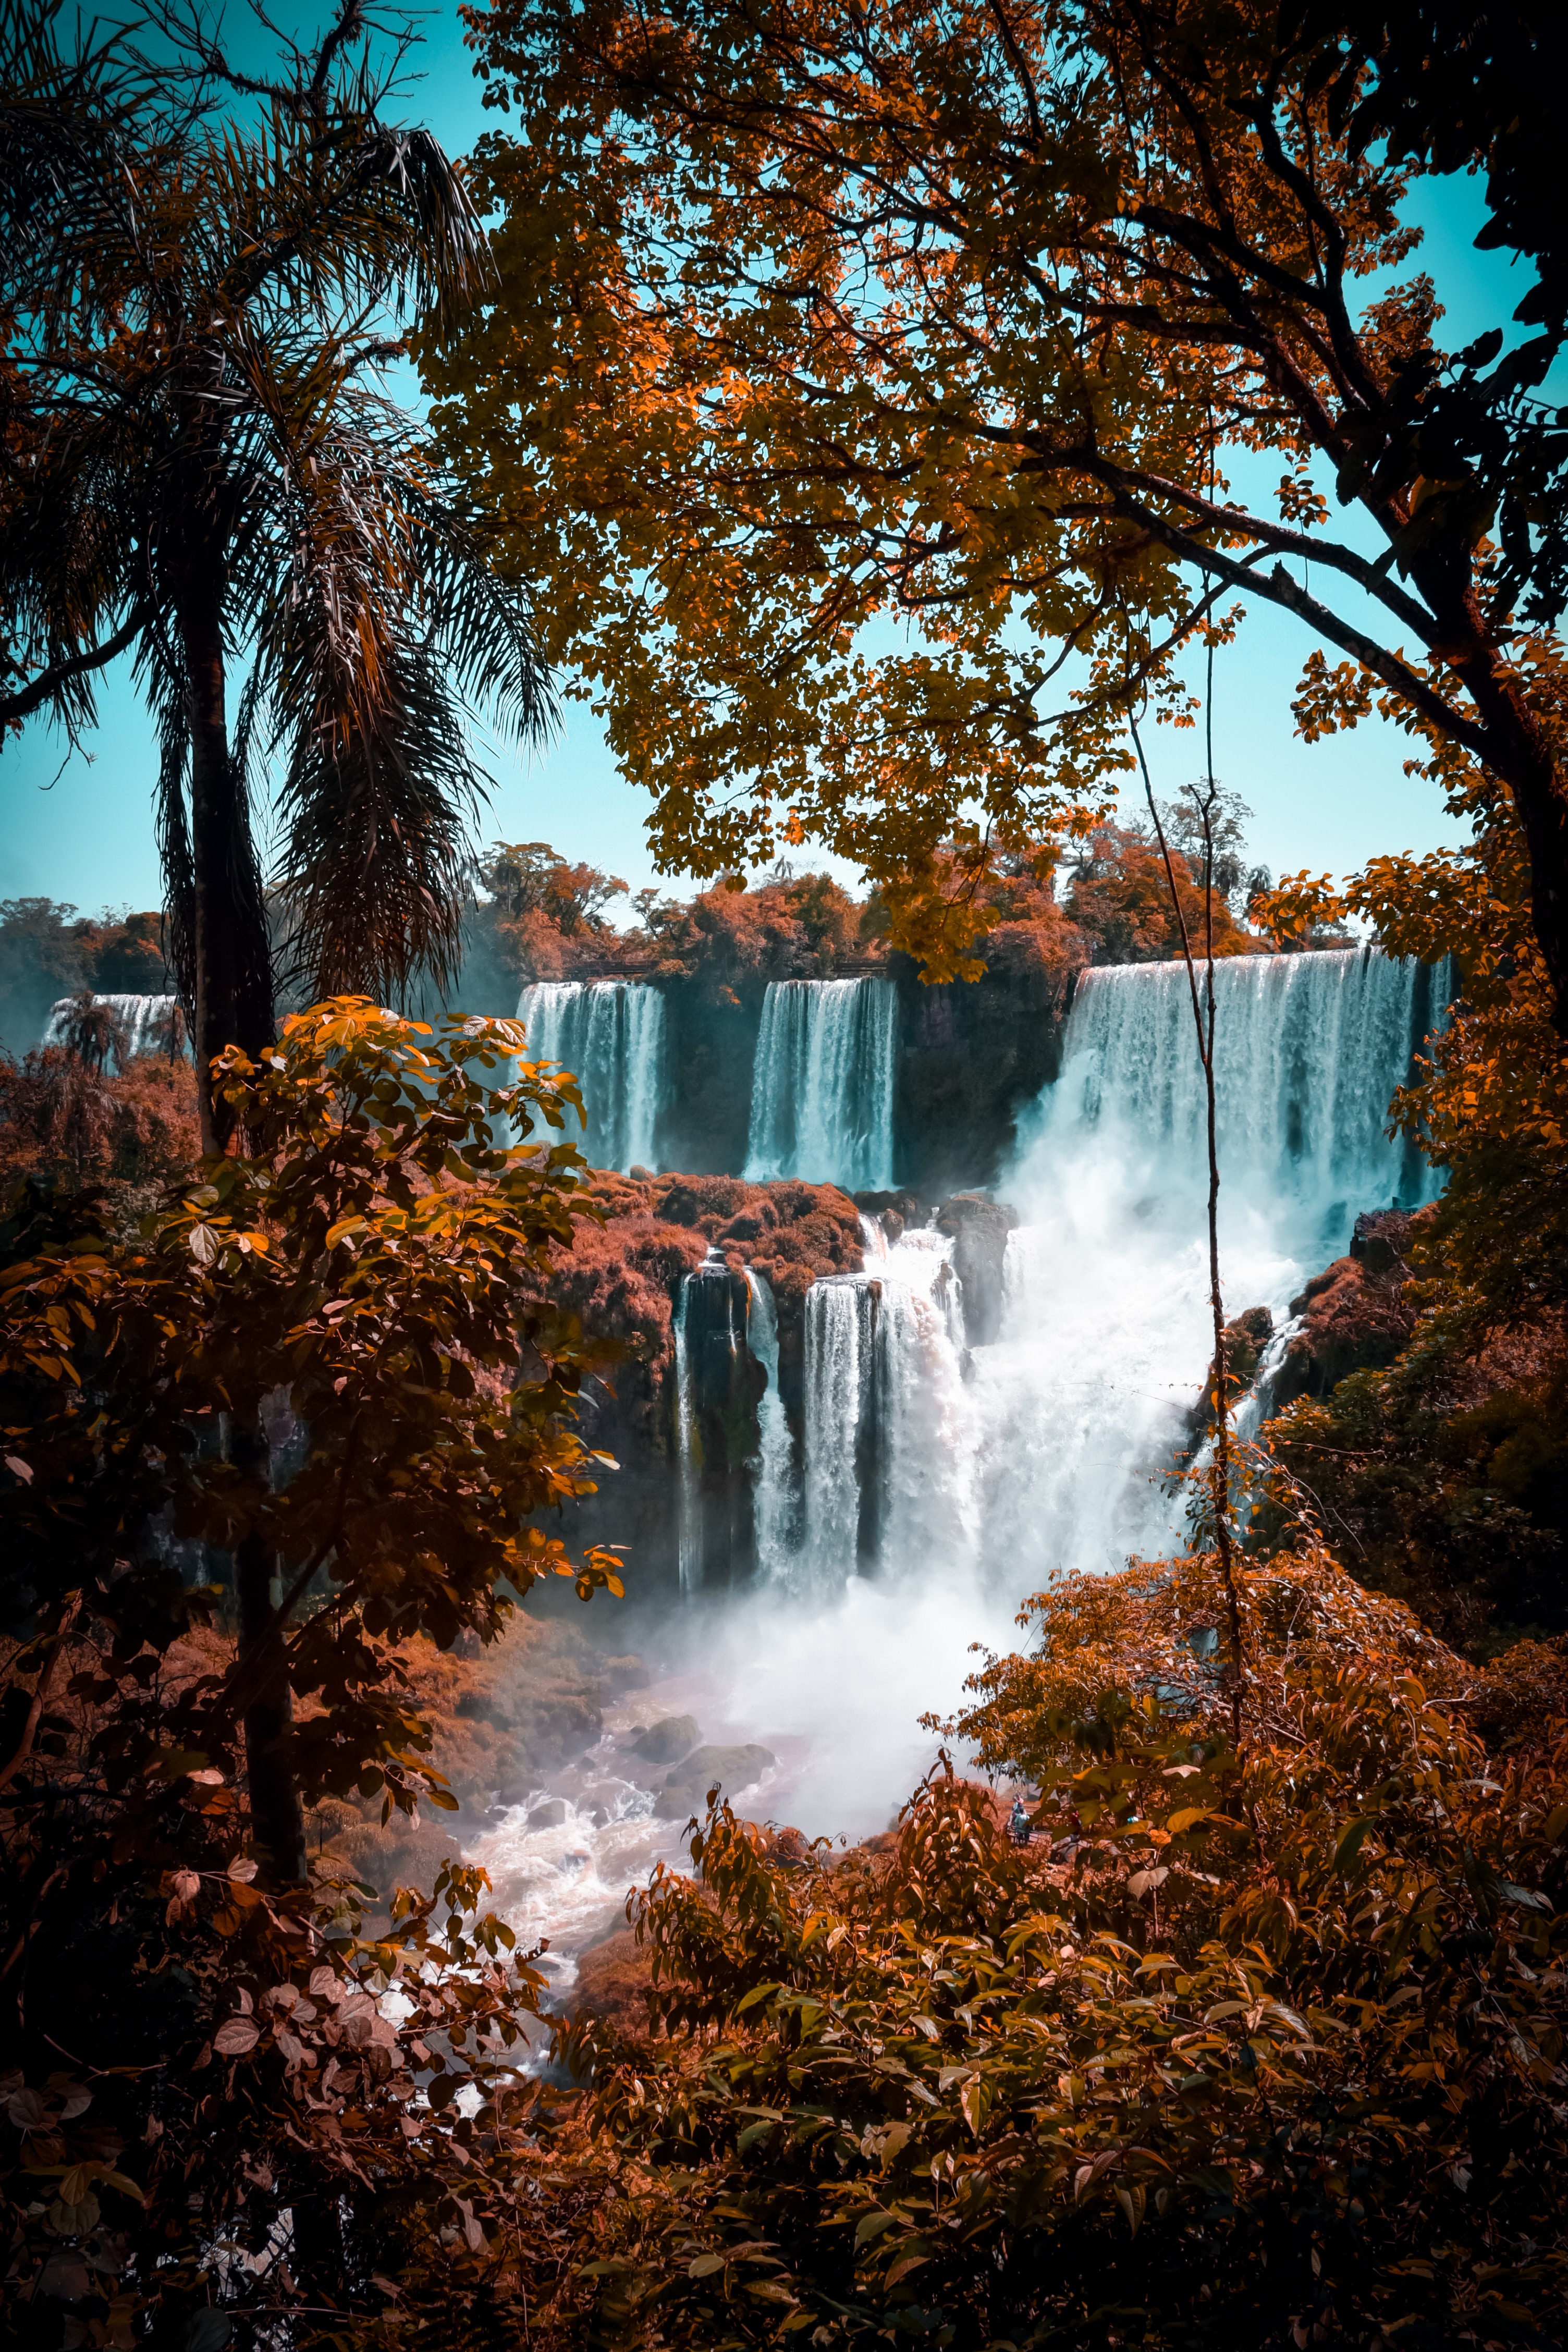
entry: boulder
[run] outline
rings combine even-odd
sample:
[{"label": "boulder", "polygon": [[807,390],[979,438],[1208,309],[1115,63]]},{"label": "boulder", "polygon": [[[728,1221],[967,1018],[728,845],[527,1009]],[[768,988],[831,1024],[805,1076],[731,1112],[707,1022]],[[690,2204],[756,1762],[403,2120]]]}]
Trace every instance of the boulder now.
[{"label": "boulder", "polygon": [[[1268,1307],[1260,1306],[1244,1310],[1224,1327],[1227,1402],[1232,1408],[1255,1381],[1261,1357],[1274,1333],[1273,1318]],[[1211,1358],[1201,1393],[1187,1416],[1188,1449],[1194,1448],[1214,1426],[1215,1364]]]},{"label": "boulder", "polygon": [[660,1719],[644,1730],[634,1741],[635,1752],[648,1762],[666,1765],[677,1762],[695,1749],[701,1737],[700,1727],[692,1716],[683,1715]]},{"label": "boulder", "polygon": [[1291,1315],[1304,1318],[1303,1328],[1291,1338],[1272,1385],[1271,1410],[1279,1412],[1301,1395],[1324,1398],[1352,1372],[1390,1365],[1407,1343],[1415,1324],[1415,1311],[1404,1304],[1401,1281],[1384,1279],[1369,1271],[1365,1259],[1347,1255],[1311,1280],[1291,1305]]},{"label": "boulder", "polygon": [[550,1799],[532,1808],[527,1817],[527,1830],[534,1831],[563,1825],[566,1819],[567,1804],[563,1799]]},{"label": "boulder", "polygon": [[578,1801],[578,1811],[594,1821],[595,1826],[602,1827],[616,1817],[618,1804],[625,1793],[624,1784],[604,1783],[592,1786],[584,1790]]},{"label": "boulder", "polygon": [[1019,1223],[1016,1210],[979,1193],[958,1193],[942,1204],[936,1213],[937,1230],[954,1238],[953,1266],[962,1285],[965,1338],[970,1346],[987,1344],[998,1338],[1001,1323],[1004,1266],[1007,1236]]},{"label": "boulder", "polygon": [[1382,1280],[1402,1280],[1408,1270],[1406,1259],[1416,1221],[1415,1214],[1394,1209],[1363,1213],[1356,1219],[1348,1255],[1361,1265],[1368,1275]]},{"label": "boulder", "polygon": [[655,1812],[661,1819],[680,1819],[703,1807],[709,1788],[718,1783],[730,1800],[754,1783],[775,1760],[773,1753],[758,1743],[703,1746],[686,1757],[669,1775],[656,1799]]},{"label": "boulder", "polygon": [[632,1929],[620,1926],[578,1954],[577,1979],[565,2002],[577,2015],[584,2014],[603,2020],[628,2037],[646,2040],[649,2031],[648,1993],[651,1988],[652,1947],[639,1944]]},{"label": "boulder", "polygon": [[928,1221],[928,1208],[914,1193],[906,1190],[858,1192],[852,1196],[858,1210],[881,1225],[890,1243],[899,1241],[909,1228],[921,1226]]}]

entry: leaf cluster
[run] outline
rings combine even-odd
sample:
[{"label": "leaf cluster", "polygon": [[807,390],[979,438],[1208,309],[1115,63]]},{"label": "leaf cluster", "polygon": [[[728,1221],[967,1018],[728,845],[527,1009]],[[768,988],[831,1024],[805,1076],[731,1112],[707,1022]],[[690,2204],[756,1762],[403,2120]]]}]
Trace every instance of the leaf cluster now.
[{"label": "leaf cluster", "polygon": [[964,1729],[990,1753],[1039,1771],[1050,1843],[1012,1843],[984,1790],[939,1775],[906,1808],[894,1853],[791,1868],[718,1806],[691,1841],[702,1880],[657,1883],[637,1915],[655,1968],[652,2006],[676,2036],[623,2054],[601,2074],[598,2113],[638,2165],[636,2190],[605,2201],[595,2263],[602,2340],[724,2345],[927,2339],[940,2345],[1263,2345],[1317,2328],[1347,2340],[1541,2341],[1562,2301],[1559,2153],[1567,1753],[1552,1734],[1515,1753],[1491,1753],[1467,1723],[1464,1670],[1394,1604],[1370,1600],[1322,1558],[1303,1572],[1247,1580],[1258,1677],[1241,1748],[1190,1612],[1215,1601],[1214,1564],[1166,1564],[1068,1584],[1031,1604],[1040,1647],[984,1669]]},{"label": "leaf cluster", "polygon": [[[528,1062],[517,1025],[452,1020],[435,1031],[344,998],[294,1019],[265,1056],[228,1050],[218,1069],[246,1148],[170,1180],[130,1237],[95,1191],[18,1187],[0,1237],[0,1401],[10,1643],[0,1728],[0,1964],[15,2030],[6,2030],[7,2343],[54,2343],[66,2312],[87,2343],[172,2340],[205,2308],[290,2314],[299,2343],[463,2330],[529,2287],[521,2224],[537,2158],[527,2123],[541,2096],[517,2081],[539,1971],[510,1960],[510,1929],[479,1912],[483,1874],[448,1865],[431,1896],[401,1894],[374,1934],[364,1921],[371,1893],[331,1877],[283,1888],[256,1825],[251,1707],[269,1693],[292,1786],[402,1810],[456,1811],[398,1648],[411,1634],[493,1641],[538,1576],[620,1592],[619,1559],[599,1549],[574,1562],[540,1516],[593,1484],[573,1415],[587,1350],[574,1324],[547,1305],[554,1256],[598,1211],[562,1129],[576,1094]],[[273,1563],[271,1617],[234,1645],[222,1587],[190,1580],[250,1545]],[[283,1444],[241,1444],[269,1423]]]},{"label": "leaf cluster", "polygon": [[[847,9],[829,0],[755,11],[693,0],[653,20],[612,0],[487,14],[479,45],[490,103],[519,123],[479,154],[485,196],[502,208],[495,302],[419,348],[447,452],[492,520],[511,575],[539,580],[548,646],[580,667],[625,771],[653,793],[663,861],[710,875],[809,837],[855,859],[887,892],[895,939],[949,977],[967,951],[932,860],[944,841],[985,860],[1068,814],[1101,814],[1146,701],[1177,724],[1192,717],[1180,670],[1190,651],[1234,635],[1233,593],[1277,603],[1528,792],[1544,824],[1550,790],[1527,701],[1500,655],[1516,605],[1556,615],[1563,436],[1538,393],[1555,328],[1500,358],[1500,332],[1453,359],[1436,345],[1436,291],[1423,276],[1386,285],[1419,241],[1399,215],[1418,162],[1352,135],[1347,119],[1373,70],[1336,25],[1294,24],[1271,7],[1044,0],[1007,10]],[[1284,464],[1277,500],[1232,495],[1235,452]],[[1321,464],[1343,514],[1336,529],[1314,474]]]},{"label": "leaf cluster", "polygon": [[[94,1196],[54,1208],[26,1188],[15,1198],[0,1286],[0,1415],[6,1452],[11,1609],[41,1608],[58,1624],[69,1592],[130,1649],[164,1649],[193,1607],[173,1560],[187,1540],[221,1554],[258,1540],[276,1561],[275,1674],[321,1709],[297,1728],[296,1764],[305,1795],[380,1787],[405,1810],[422,1785],[447,1805],[437,1777],[408,1751],[423,1738],[402,1697],[395,1643],[417,1630],[447,1647],[465,1628],[494,1640],[512,1603],[542,1573],[573,1574],[584,1593],[619,1580],[608,1556],[574,1566],[537,1515],[591,1486],[591,1462],[571,1425],[584,1354],[579,1332],[543,1307],[520,1317],[519,1287],[595,1209],[570,1146],[510,1141],[559,1130],[576,1097],[522,1061],[523,1035],[512,1024],[447,1023],[441,1034],[343,999],[290,1021],[278,1047],[256,1064],[231,1048],[219,1076],[251,1145],[170,1186],[132,1244],[119,1242]],[[123,1769],[225,1743],[255,1692],[256,1657],[145,1721]],[[268,1412],[292,1421],[300,1459],[287,1481],[275,1484],[267,1450],[241,1453],[224,1431],[258,1428]],[[533,1377],[515,1376],[522,1338],[532,1343]]]}]

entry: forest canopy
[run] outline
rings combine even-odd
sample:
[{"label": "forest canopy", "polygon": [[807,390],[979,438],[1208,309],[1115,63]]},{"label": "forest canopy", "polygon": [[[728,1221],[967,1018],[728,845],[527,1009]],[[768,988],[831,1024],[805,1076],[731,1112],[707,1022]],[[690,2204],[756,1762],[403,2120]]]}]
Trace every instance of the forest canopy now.
[{"label": "forest canopy", "polygon": [[[1563,331],[1552,303],[1512,344],[1501,327],[1458,353],[1436,341],[1441,291],[1420,268],[1404,200],[1426,165],[1420,139],[1364,136],[1377,76],[1331,17],[1112,0],[1039,0],[1006,11],[686,4],[651,18],[615,1],[515,10],[504,2],[475,21],[489,101],[518,122],[479,149],[480,200],[499,207],[498,287],[454,333],[420,343],[446,446],[515,576],[537,580],[546,649],[588,681],[623,771],[654,795],[653,839],[668,864],[711,873],[812,838],[860,863],[888,896],[895,939],[951,971],[969,943],[968,903],[938,888],[931,860],[945,840],[980,862],[1074,811],[1102,813],[1138,714],[1189,719],[1188,658],[1232,633],[1240,595],[1279,605],[1305,623],[1296,716],[1310,735],[1355,723],[1380,696],[1395,721],[1436,729],[1506,785],[1527,839],[1535,926],[1560,1019],[1568,998],[1568,803],[1551,717],[1563,436],[1541,391]],[[1439,142],[1447,165],[1489,154],[1493,124],[1479,100],[1471,125]]]}]

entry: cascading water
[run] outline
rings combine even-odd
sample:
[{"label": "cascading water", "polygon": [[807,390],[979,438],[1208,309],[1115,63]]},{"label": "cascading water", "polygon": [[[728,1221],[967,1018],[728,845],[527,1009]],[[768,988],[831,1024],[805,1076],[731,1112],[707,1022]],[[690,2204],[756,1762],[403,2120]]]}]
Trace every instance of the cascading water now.
[{"label": "cascading water", "polygon": [[885,1189],[892,1183],[892,1123],[896,1051],[897,994],[888,980],[866,979],[770,983],[766,992],[753,1067],[746,1177],[759,1182],[787,1176],[838,1184],[850,1191]]},{"label": "cascading water", "polygon": [[526,1025],[529,1058],[563,1065],[578,1078],[587,1119],[582,1145],[592,1164],[626,1171],[636,1165],[654,1165],[657,1125],[662,1105],[666,1055],[664,1000],[659,990],[646,983],[616,981],[534,982],[521,990],[516,1017]]},{"label": "cascading water", "polygon": [[[186,1051],[184,1021],[178,998],[168,994],[110,993],[93,996],[92,1004],[109,1013],[125,1038],[123,1054],[115,1056],[118,1068],[146,1053],[166,1055],[176,1050]],[[42,1042],[47,1046],[64,1043],[81,1010],[80,998],[68,997],[54,1003]]]},{"label": "cascading water", "polygon": [[807,1294],[805,1319],[805,1498],[802,1567],[817,1589],[831,1590],[857,1569],[878,1575],[939,1556],[955,1563],[968,1559],[972,1447],[962,1370],[961,1300],[943,1236],[920,1230],[889,1245],[879,1229],[866,1220],[868,1272],[820,1281]]},{"label": "cascading water", "polygon": [[683,1283],[672,1318],[675,1390],[679,1586],[683,1595],[694,1591],[701,1581],[702,1563],[699,1488],[700,1468],[695,1402],[687,1328],[689,1281]]},{"label": "cascading water", "polygon": [[[1053,1567],[1102,1569],[1177,1539],[1173,1502],[1161,1485],[1202,1384],[1211,1346],[1206,1284],[1205,1099],[1184,965],[1094,969],[1082,977],[1065,1039],[1063,1068],[1006,1182],[1026,1222],[1007,1241],[1002,1330],[995,1343],[967,1349],[946,1244],[928,1230],[892,1244],[866,1219],[867,1273],[817,1283],[806,1300],[803,1568],[820,1591],[854,1573],[996,1557],[1035,1582]],[[1215,971],[1223,1276],[1228,1311],[1263,1304],[1278,1319],[1305,1277],[1343,1247],[1358,1211],[1429,1196],[1426,1165],[1386,1135],[1388,1100],[1436,1019],[1436,981],[1430,969],[1364,949],[1310,955],[1226,960]],[[1266,1373],[1284,1349],[1283,1332],[1264,1360]]]},{"label": "cascading water", "polygon": [[[1386,1139],[1388,1099],[1436,1018],[1433,969],[1392,959],[1373,948],[1301,955],[1226,959],[1215,965],[1217,1101],[1223,1184],[1232,1197],[1244,1193],[1307,1248],[1338,1245],[1349,1213],[1406,1195],[1408,1206],[1427,1196],[1424,1163]],[[1062,1076],[1042,1103],[1045,1127],[1058,1140],[1104,1123],[1118,1150],[1173,1172],[1176,1182],[1203,1161],[1205,1104],[1185,967],[1173,963],[1088,971],[1079,982],[1065,1043]]]},{"label": "cascading water", "polygon": [[[970,1392],[978,1428],[980,1517],[987,1548],[1036,1580],[1053,1568],[1104,1569],[1174,1539],[1173,1506],[1158,1484],[1201,1387],[1212,1347],[1205,1243],[1205,1099],[1184,967],[1166,965],[1090,971],[1081,979],[1066,1034],[1062,1072],[1007,1182],[1026,1223],[1009,1239],[1001,1339],[973,1352]],[[1222,1278],[1227,1313],[1266,1305],[1278,1321],[1304,1278],[1345,1247],[1357,1212],[1427,1197],[1431,1179],[1386,1132],[1388,1102],[1437,1016],[1433,972],[1367,949],[1226,961],[1215,966],[1215,1075],[1218,1118]]]},{"label": "cascading water", "polygon": [[[1007,1240],[1000,1337],[968,1346],[949,1239],[930,1228],[892,1242],[868,1223],[864,1273],[818,1281],[805,1297],[800,1427],[792,1442],[779,1394],[777,1320],[764,1283],[710,1264],[685,1283],[677,1325],[683,1515],[683,1582],[710,1586],[710,1446],[718,1443],[722,1364],[760,1365],[767,1381],[742,1460],[756,1577],[750,1590],[692,1618],[672,1675],[637,1703],[637,1720],[689,1707],[711,1737],[759,1738],[780,1756],[779,1771],[737,1797],[743,1811],[821,1829],[876,1829],[931,1759],[916,1717],[958,1704],[969,1643],[1013,1641],[1012,1608],[1055,1569],[1101,1570],[1180,1539],[1160,1476],[1182,1440],[1209,1360],[1203,1090],[1183,967],[1100,969],[1083,975],[1064,1040],[1063,1063],[1002,1186],[1025,1220]],[[1436,980],[1420,966],[1353,951],[1227,961],[1215,969],[1223,1276],[1228,1313],[1265,1304],[1277,1318],[1265,1373],[1283,1352],[1288,1301],[1346,1242],[1358,1211],[1426,1197],[1431,1180],[1385,1132],[1387,1101],[1440,1013]],[[476,1854],[493,1868],[526,1853],[539,1889],[519,1923],[574,1941],[616,1911],[618,1888],[655,1853],[678,1855],[627,1791],[622,1813],[596,1831],[575,1811],[563,1829],[525,1831],[521,1812]],[[626,1752],[620,1729],[577,1769],[604,1775]],[[731,1345],[743,1314],[750,1348]]]},{"label": "cascading water", "polygon": [[758,1576],[767,1582],[786,1579],[798,1542],[798,1509],[794,1465],[794,1445],[780,1388],[780,1361],[776,1311],[768,1280],[747,1267],[745,1276],[750,1296],[749,1340],[751,1353],[766,1376],[767,1385],[757,1405],[759,1444],[755,1461],[752,1501],[755,1561]]}]

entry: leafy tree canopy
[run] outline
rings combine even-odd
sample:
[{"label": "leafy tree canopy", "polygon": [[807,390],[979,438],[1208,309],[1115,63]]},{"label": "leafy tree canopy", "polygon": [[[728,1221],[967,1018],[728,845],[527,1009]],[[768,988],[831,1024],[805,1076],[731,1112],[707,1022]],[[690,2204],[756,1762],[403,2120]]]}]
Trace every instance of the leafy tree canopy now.
[{"label": "leafy tree canopy", "polygon": [[[539,1573],[569,1571],[563,1546],[537,1525],[538,1515],[592,1486],[592,1461],[572,1427],[582,1342],[570,1319],[521,1309],[518,1282],[597,1211],[581,1187],[572,1147],[505,1141],[509,1121],[526,1137],[559,1129],[577,1093],[514,1061],[526,1045],[515,1024],[453,1022],[432,1033],[345,999],[288,1023],[280,1045],[257,1063],[232,1048],[220,1074],[253,1148],[174,1179],[134,1244],[121,1243],[95,1195],[63,1201],[25,1186],[13,1202],[0,1286],[0,1423],[6,1454],[9,1604],[57,1627],[84,1608],[136,1644],[170,1641],[193,1605],[157,1538],[195,1538],[234,1559],[242,1633],[235,1668],[146,1730],[175,1775],[244,1729],[258,1853],[281,1881],[302,1874],[300,1807],[321,1792],[386,1785],[388,1804],[449,1803],[416,1752],[426,1742],[402,1699],[396,1643],[418,1631],[448,1646],[465,1628],[490,1641]],[[276,1485],[264,1428],[281,1411],[300,1425],[304,1461]],[[596,1554],[576,1570],[584,1591],[619,1581],[616,1559]],[[514,1378],[525,1335],[535,1374]]]},{"label": "leafy tree canopy", "polygon": [[[481,151],[482,197],[501,206],[500,295],[452,338],[433,328],[420,345],[451,455],[496,520],[508,565],[546,583],[548,645],[592,682],[624,769],[656,794],[655,843],[668,865],[713,873],[810,836],[858,861],[886,892],[897,939],[952,971],[975,935],[973,893],[945,902],[931,862],[940,842],[966,844],[977,860],[1073,813],[1087,823],[1129,756],[1127,714],[1189,717],[1180,666],[1194,642],[1228,633],[1237,592],[1280,605],[1344,659],[1310,658],[1297,715],[1352,722],[1381,691],[1487,765],[1512,792],[1528,845],[1533,908],[1559,1021],[1568,1002],[1568,798],[1534,697],[1563,597],[1562,434],[1539,392],[1561,341],[1557,311],[1510,352],[1500,329],[1457,355],[1437,344],[1438,290],[1409,264],[1419,240],[1398,209],[1422,158],[1365,139],[1356,103],[1376,89],[1377,55],[1323,25],[1281,26],[1273,6],[1069,0],[942,12],[801,0],[757,10],[692,0],[651,18],[614,0],[516,9],[506,0],[477,21],[491,101],[521,123]],[[1462,135],[1489,152],[1487,121]]]}]

